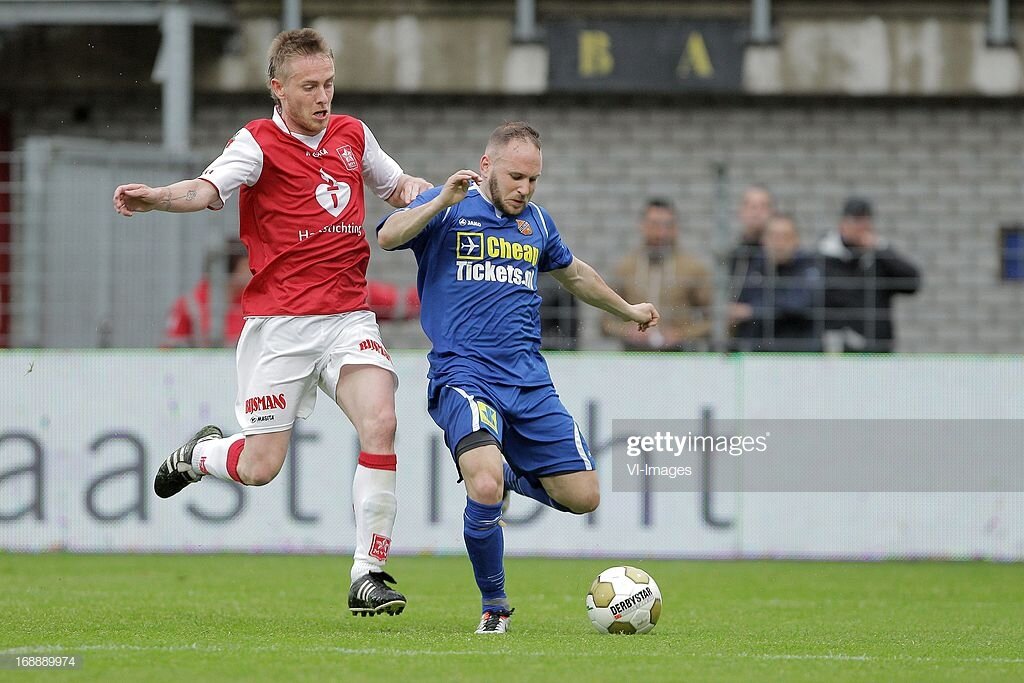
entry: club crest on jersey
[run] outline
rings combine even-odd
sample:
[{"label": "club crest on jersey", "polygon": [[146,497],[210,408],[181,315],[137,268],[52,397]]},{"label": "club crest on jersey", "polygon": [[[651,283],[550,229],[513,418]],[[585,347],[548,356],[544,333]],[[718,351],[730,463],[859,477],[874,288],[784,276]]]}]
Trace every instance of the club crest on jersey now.
[{"label": "club crest on jersey", "polygon": [[478,232],[467,232],[457,231],[457,260],[482,260],[483,256],[483,234]]},{"label": "club crest on jersey", "polygon": [[533,234],[533,229],[531,225],[528,221],[521,219],[516,219],[517,227],[518,231],[524,236],[528,236]]},{"label": "club crest on jersey", "polygon": [[358,162],[355,155],[352,150],[350,145],[344,145],[336,149],[336,150],[348,170],[353,171],[358,170]]}]

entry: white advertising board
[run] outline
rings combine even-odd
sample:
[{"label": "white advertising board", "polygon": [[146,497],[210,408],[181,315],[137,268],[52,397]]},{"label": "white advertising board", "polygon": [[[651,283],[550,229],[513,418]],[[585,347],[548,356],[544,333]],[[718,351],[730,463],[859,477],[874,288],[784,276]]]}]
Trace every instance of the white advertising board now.
[{"label": "white advertising board", "polygon": [[[183,551],[348,552],[353,545],[350,482],[358,451],[354,431],[334,403],[321,393],[313,417],[299,424],[288,461],[280,476],[264,488],[243,488],[208,477],[168,501],[152,494],[152,476],[167,454],[198,427],[209,422],[234,428],[234,357],[229,351],[23,351],[0,353],[3,404],[0,413],[0,549],[15,551],[58,549],[95,552]],[[953,492],[615,492],[605,476],[599,511],[583,517],[557,513],[523,498],[514,498],[504,539],[509,554],[647,557],[766,557],[871,559],[897,557],[1024,559],[1024,493],[991,491]],[[555,354],[548,358],[557,389],[598,457],[600,472],[610,466],[613,419],[683,420],[748,418],[822,420],[839,419],[896,420],[1019,420],[1024,408],[1024,370],[1018,358],[766,356]],[[425,410],[426,362],[421,352],[395,353],[402,383],[398,391],[399,514],[392,549],[397,553],[462,553],[462,513],[465,495],[440,434]]]}]

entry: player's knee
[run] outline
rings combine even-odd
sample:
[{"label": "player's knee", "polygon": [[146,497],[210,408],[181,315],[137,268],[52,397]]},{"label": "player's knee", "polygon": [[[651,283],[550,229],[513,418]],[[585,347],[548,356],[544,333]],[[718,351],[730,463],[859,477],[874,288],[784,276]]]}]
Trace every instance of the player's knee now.
[{"label": "player's knee", "polygon": [[250,462],[244,462],[244,459],[239,462],[238,470],[239,476],[246,485],[251,486],[262,486],[267,484],[273,480],[280,471],[282,463],[274,462],[270,460],[253,458]]},{"label": "player's knee", "polygon": [[598,507],[600,503],[600,494],[599,489],[595,488],[587,490],[576,496],[568,507],[575,514],[586,514],[595,511]]},{"label": "player's knee", "polygon": [[394,410],[385,410],[362,419],[358,429],[360,438],[365,447],[374,448],[381,450],[384,444],[388,444],[393,442],[397,426],[397,419]]},{"label": "player's knee", "polygon": [[503,482],[501,478],[496,478],[490,473],[480,473],[467,482],[468,488],[471,494],[470,497],[482,504],[492,505],[501,502],[503,494]]},{"label": "player's knee", "polygon": [[240,472],[240,477],[247,486],[263,486],[269,483],[275,478],[277,473],[267,468],[253,468],[243,474]]}]

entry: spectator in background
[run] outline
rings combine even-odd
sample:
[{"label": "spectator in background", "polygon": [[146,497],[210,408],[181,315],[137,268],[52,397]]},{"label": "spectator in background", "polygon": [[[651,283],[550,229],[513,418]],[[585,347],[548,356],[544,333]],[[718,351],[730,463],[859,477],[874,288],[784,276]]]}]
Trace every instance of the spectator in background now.
[{"label": "spectator in background", "polygon": [[420,303],[415,284],[408,286],[404,290],[395,285],[381,281],[367,280],[367,289],[368,305],[375,314],[378,321],[397,321],[418,319],[420,310]]},{"label": "spectator in background", "polygon": [[627,255],[616,268],[616,288],[627,301],[649,301],[663,314],[658,328],[639,333],[637,326],[606,316],[601,326],[605,334],[620,339],[625,350],[644,351],[692,350],[706,348],[711,330],[710,307],[712,296],[711,272],[699,260],[685,252],[678,246],[679,228],[677,214],[672,204],[664,199],[654,198],[647,202],[639,225],[644,241],[643,246]]},{"label": "spectator in background", "polygon": [[775,212],[775,198],[767,187],[759,184],[752,184],[744,191],[738,211],[738,216],[741,227],[739,242],[729,254],[727,268],[733,285],[732,290],[735,295],[739,290],[747,274],[751,261],[760,255],[763,231]]},{"label": "spectator in background", "polygon": [[895,335],[892,318],[892,300],[896,294],[914,294],[920,288],[920,276],[918,268],[890,247],[876,234],[873,207],[867,199],[852,196],[845,202],[837,230],[825,236],[819,245],[819,253],[823,257],[825,285],[826,350],[889,352],[894,351]]},{"label": "spectator in background", "polygon": [[[234,239],[227,242],[222,253],[227,259],[227,277],[224,290],[225,296],[223,325],[217,338],[212,335],[210,296],[211,284],[209,276],[201,278],[191,291],[174,301],[168,315],[163,348],[188,347],[232,347],[236,345],[244,324],[242,309],[242,293],[252,276],[248,264],[247,253],[241,240]],[[211,261],[211,266],[215,267],[222,261],[218,258]]]},{"label": "spectator in background", "polygon": [[795,220],[787,214],[777,214],[769,220],[762,234],[761,253],[751,260],[737,300],[730,305],[729,316],[733,326],[733,349],[741,351],[821,351],[821,330],[816,324],[817,314],[822,304],[822,278],[814,257],[800,250],[800,239]]},{"label": "spectator in background", "polygon": [[[244,244],[240,240],[232,239],[227,242],[222,254],[226,255],[228,271],[225,287],[224,322],[219,335],[215,339],[212,331],[210,298],[211,282],[209,277],[201,278],[191,291],[175,300],[169,312],[162,348],[207,347],[235,347],[245,322],[242,310],[242,293],[252,277]],[[379,321],[406,320],[419,318],[419,299],[414,285],[402,291],[394,285],[384,282],[367,280],[367,303]]]}]

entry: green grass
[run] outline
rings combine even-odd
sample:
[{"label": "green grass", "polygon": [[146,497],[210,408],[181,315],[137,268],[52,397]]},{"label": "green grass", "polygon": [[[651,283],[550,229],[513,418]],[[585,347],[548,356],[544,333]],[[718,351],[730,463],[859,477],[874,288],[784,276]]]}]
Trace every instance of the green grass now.
[{"label": "green grass", "polygon": [[389,564],[411,604],[400,617],[352,618],[343,609],[349,560],[337,557],[220,555],[206,556],[0,555],[0,652],[75,652],[85,656],[82,670],[44,673],[0,671],[0,680],[197,681],[489,681],[663,681],[708,680],[760,681],[1023,680],[1024,674],[1024,566],[975,563],[640,562],[658,581],[665,597],[662,622],[646,636],[602,636],[591,630],[582,600],[594,575],[617,561],[517,559],[507,561],[510,594],[517,609],[511,634],[484,638],[472,634],[478,615],[478,599],[466,558],[398,557]]}]

